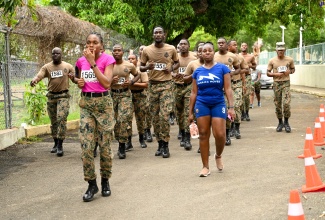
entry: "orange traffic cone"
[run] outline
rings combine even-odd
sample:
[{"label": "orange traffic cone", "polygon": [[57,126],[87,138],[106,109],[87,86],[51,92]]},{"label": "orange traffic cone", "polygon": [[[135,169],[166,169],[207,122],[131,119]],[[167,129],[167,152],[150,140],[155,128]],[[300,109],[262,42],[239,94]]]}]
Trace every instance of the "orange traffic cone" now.
[{"label": "orange traffic cone", "polygon": [[307,184],[302,186],[302,192],[310,192],[321,191],[325,190],[325,185],[322,181],[318,173],[316,166],[309,149],[305,149],[304,152],[304,153],[306,156],[304,160],[305,160],[305,169],[306,183]]},{"label": "orange traffic cone", "polygon": [[325,105],[321,104],[319,113],[319,117],[321,125],[323,137],[325,137],[325,117],[324,106]]},{"label": "orange traffic cone", "polygon": [[[320,154],[316,154],[316,153],[313,140],[313,136],[311,130],[310,126],[309,128],[308,126],[306,130],[306,134],[305,141],[304,150],[307,149],[309,150],[311,154],[314,159],[318,159],[319,158],[323,156]],[[306,155],[304,154],[300,155],[299,154],[298,158],[306,158]]]},{"label": "orange traffic cone", "polygon": [[305,220],[303,208],[301,203],[299,194],[298,190],[291,190],[290,192],[290,196],[288,210],[288,220]]},{"label": "orange traffic cone", "polygon": [[313,138],[314,140],[314,145],[317,146],[321,146],[325,145],[324,138],[323,140],[323,135],[321,127],[321,123],[320,122],[319,117],[316,117],[315,123],[314,134]]}]

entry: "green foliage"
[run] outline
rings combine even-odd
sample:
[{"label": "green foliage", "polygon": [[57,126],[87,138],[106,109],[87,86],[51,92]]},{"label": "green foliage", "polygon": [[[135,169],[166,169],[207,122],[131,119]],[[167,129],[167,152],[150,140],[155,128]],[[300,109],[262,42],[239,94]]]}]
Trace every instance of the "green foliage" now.
[{"label": "green foliage", "polygon": [[[59,6],[74,16],[91,22],[97,25],[115,30],[120,33],[125,34],[136,39],[144,44],[148,44],[152,42],[152,31],[155,26],[159,25],[163,26],[167,35],[167,42],[176,45],[181,38],[190,38],[194,31],[204,26],[204,32],[216,37],[229,36],[226,38],[240,38],[239,42],[244,41],[252,44],[259,37],[264,39],[265,45],[272,45],[281,38],[281,29],[277,28],[278,24],[288,27],[285,33],[286,43],[291,46],[296,46],[299,33],[299,26],[304,27],[303,38],[305,44],[318,43],[324,39],[324,9],[319,6],[319,0],[226,0],[222,1],[218,0],[165,0],[161,1],[143,0],[103,0],[99,1],[77,0],[33,0],[45,5],[49,4]],[[301,24],[300,18],[301,13],[304,16]],[[274,33],[269,32],[274,29]],[[246,37],[241,35],[246,33]]]},{"label": "green foliage", "polygon": [[201,28],[197,28],[197,30],[195,30],[190,38],[188,39],[190,43],[190,50],[196,50],[196,49],[198,42],[205,42],[209,41],[215,44],[217,41],[216,37],[212,36],[211,34],[205,33],[204,28],[200,27]]},{"label": "green foliage", "polygon": [[99,1],[77,0],[52,0],[49,4],[60,6],[66,10],[74,16],[79,18],[93,23],[100,26],[112,29],[120,33],[132,36],[140,36],[144,30],[143,25],[140,21],[136,12],[131,5],[126,3],[122,0],[105,0]]},{"label": "green foliage", "polygon": [[32,87],[28,84],[25,85],[26,90],[24,94],[24,100],[25,104],[27,107],[28,114],[29,116],[28,120],[28,124],[34,125],[40,120],[41,116],[45,114],[46,107],[47,101],[46,92],[47,88],[43,81],[38,82],[35,87]]}]

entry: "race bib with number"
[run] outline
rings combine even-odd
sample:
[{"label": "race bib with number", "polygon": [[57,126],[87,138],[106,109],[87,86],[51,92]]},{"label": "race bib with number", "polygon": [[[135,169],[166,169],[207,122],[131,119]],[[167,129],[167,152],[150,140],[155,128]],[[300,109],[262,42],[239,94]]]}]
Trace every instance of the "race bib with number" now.
[{"label": "race bib with number", "polygon": [[57,70],[59,71],[53,71],[49,74],[51,74],[51,78],[58,78],[63,76],[63,71],[61,70]]},{"label": "race bib with number", "polygon": [[253,70],[251,73],[251,75],[252,81],[256,81],[258,77],[257,70]]},{"label": "race bib with number", "polygon": [[121,77],[118,79],[118,83],[116,84],[123,84],[125,81],[125,77]]},{"label": "race bib with number", "polygon": [[83,70],[81,73],[81,77],[84,78],[85,81],[88,82],[98,82],[98,81],[93,70]]},{"label": "race bib with number", "polygon": [[287,69],[287,67],[285,66],[280,66],[277,68],[278,72],[285,72]]},{"label": "race bib with number", "polygon": [[186,69],[186,67],[179,67],[179,69],[178,73],[180,74],[184,74]]},{"label": "race bib with number", "polygon": [[155,63],[155,65],[154,70],[158,70],[161,71],[165,69],[166,69],[166,64],[164,63]]}]

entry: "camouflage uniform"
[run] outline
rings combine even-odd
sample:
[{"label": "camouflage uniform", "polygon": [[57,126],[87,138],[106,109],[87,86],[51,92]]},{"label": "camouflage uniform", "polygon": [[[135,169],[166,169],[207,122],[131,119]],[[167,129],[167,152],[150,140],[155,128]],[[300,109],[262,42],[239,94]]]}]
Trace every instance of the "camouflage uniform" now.
[{"label": "camouflage uniform", "polygon": [[236,123],[240,123],[241,121],[241,107],[243,103],[242,102],[243,98],[242,97],[242,82],[240,79],[240,81],[236,83],[232,83],[232,87],[234,100],[234,108],[236,115],[236,117],[234,121]]},{"label": "camouflage uniform", "polygon": [[146,115],[147,109],[147,96],[145,90],[132,90],[132,99],[134,110],[136,120],[137,128],[139,134],[144,134],[145,128],[146,130],[145,124],[145,120],[143,120],[147,114]]},{"label": "camouflage uniform", "polygon": [[112,167],[113,153],[111,147],[111,142],[113,134],[113,130],[115,122],[113,115],[113,104],[112,99],[109,95],[101,97],[90,97],[82,96],[79,102],[80,110],[80,130],[79,137],[81,142],[84,177],[85,181],[96,179],[95,167],[94,162],[94,155],[93,153],[95,145],[95,136],[98,135],[98,140],[100,152],[100,173],[102,178],[110,178],[112,173]]},{"label": "camouflage uniform", "polygon": [[111,92],[113,100],[114,117],[116,121],[115,128],[114,126],[114,131],[115,139],[120,143],[125,143],[128,141],[128,137],[132,131],[132,126],[131,128],[132,122],[133,113],[132,98],[131,92],[128,88],[125,92],[124,89],[117,90],[111,89]]},{"label": "camouflage uniform", "polygon": [[153,118],[154,132],[156,134],[156,138],[158,142],[160,141],[169,142],[170,136],[170,125],[168,120],[171,112],[172,112],[174,103],[173,102],[172,85],[172,81],[167,81],[156,84],[152,84],[150,81],[148,91],[149,91],[149,95],[148,99],[150,104],[150,112]]},{"label": "camouflage uniform", "polygon": [[145,104],[147,111],[145,111],[149,113],[145,114],[145,129],[149,129],[149,131],[152,126],[152,115],[148,111],[150,107],[150,104],[148,98],[148,89],[145,89],[144,93],[146,96],[146,106]]},{"label": "camouflage uniform", "polygon": [[52,92],[48,92],[46,96],[47,96],[48,99],[47,104],[47,109],[48,113],[51,123],[51,134],[53,138],[61,139],[61,140],[65,139],[66,127],[67,119],[69,112],[70,104],[69,106],[69,101],[70,95],[68,92],[64,92],[60,94],[56,94]]},{"label": "camouflage uniform", "polygon": [[[290,107],[291,98],[290,87],[290,81],[274,81],[273,84],[274,98],[274,102],[276,109],[276,114],[277,118],[290,118],[291,114]],[[283,106],[283,113],[282,110],[282,104]]]},{"label": "camouflage uniform", "polygon": [[190,96],[192,88],[192,87],[191,83],[190,85],[186,84],[185,86],[181,84],[176,84],[175,87],[175,99],[176,105],[177,119],[180,131],[181,130],[185,130],[186,134],[187,133],[191,132],[189,130],[188,118],[189,116],[189,106]]},{"label": "camouflage uniform", "polygon": [[252,91],[252,81],[251,76],[250,74],[245,76],[246,86],[246,92],[247,93],[243,94],[243,101],[242,108],[243,112],[245,112],[249,110],[250,100],[250,95]]}]

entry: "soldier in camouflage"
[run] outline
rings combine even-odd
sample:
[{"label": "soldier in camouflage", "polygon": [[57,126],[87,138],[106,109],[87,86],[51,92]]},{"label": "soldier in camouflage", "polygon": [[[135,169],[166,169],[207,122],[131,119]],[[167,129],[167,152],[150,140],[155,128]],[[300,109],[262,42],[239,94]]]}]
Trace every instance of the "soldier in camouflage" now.
[{"label": "soldier in camouflage", "polygon": [[52,51],[52,62],[46,64],[42,67],[37,75],[33,79],[30,83],[31,86],[35,86],[38,82],[44,78],[48,78],[47,109],[48,114],[50,118],[51,124],[51,134],[54,140],[54,146],[51,151],[51,153],[55,153],[59,156],[63,156],[63,141],[65,138],[67,118],[69,113],[69,100],[70,96],[69,91],[69,78],[74,79],[75,71],[72,65],[63,61],[62,60],[62,50],[56,46]]},{"label": "soldier in camouflage", "polygon": [[[291,115],[290,106],[291,99],[290,86],[290,74],[293,74],[295,71],[295,67],[293,59],[289,56],[285,56],[285,52],[286,50],[284,42],[276,42],[276,50],[277,56],[270,59],[268,63],[267,74],[269,77],[273,77],[274,81],[273,86],[274,96],[274,100],[276,115],[279,121],[278,125],[276,129],[277,132],[281,132],[284,126],[286,132],[289,133],[291,132],[291,128],[289,124],[288,120]],[[282,121],[284,116],[284,122]]]}]

